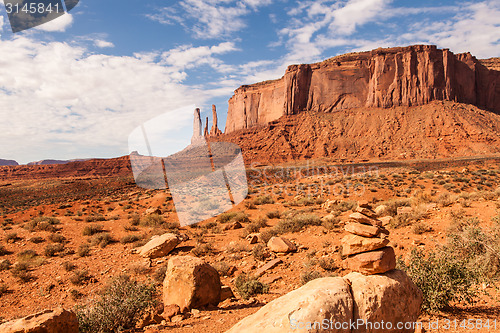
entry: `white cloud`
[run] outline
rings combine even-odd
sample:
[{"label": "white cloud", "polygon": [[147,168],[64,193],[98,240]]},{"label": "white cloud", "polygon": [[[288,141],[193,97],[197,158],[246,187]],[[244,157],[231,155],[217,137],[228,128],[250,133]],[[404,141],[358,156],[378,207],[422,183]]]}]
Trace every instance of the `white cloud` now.
[{"label": "white cloud", "polygon": [[217,38],[226,37],[239,30],[247,26],[244,17],[253,11],[257,11],[259,7],[265,6],[271,4],[272,0],[245,0],[241,1],[231,0],[183,0],[178,3],[177,7],[167,7],[160,9],[158,13],[147,15],[149,18],[164,24],[180,24],[193,33],[196,38]]},{"label": "white cloud", "polygon": [[103,40],[95,40],[94,43],[95,46],[101,48],[107,48],[114,47],[114,44],[111,42]]},{"label": "white cloud", "polygon": [[418,41],[435,44],[444,48],[449,48],[454,52],[470,52],[479,58],[496,57],[500,55],[500,1],[484,1],[477,3],[468,3],[458,8],[455,16],[450,19],[443,21],[432,22],[426,21],[413,25],[407,33],[402,36],[405,41],[416,42]]},{"label": "white cloud", "polygon": [[386,6],[393,0],[349,0],[346,5],[333,11],[333,21],[330,25],[329,28],[339,34],[349,35],[355,32],[357,27],[373,21],[380,17],[382,13],[386,10]]},{"label": "white cloud", "polygon": [[[2,74],[0,78],[0,138],[0,157],[5,158],[11,156],[24,162],[46,158],[94,157],[99,154],[110,156],[127,154],[126,140],[130,131],[142,122],[162,113],[195,103],[200,105],[208,98],[207,93],[178,83],[174,76],[179,73],[173,68],[156,63],[147,58],[91,54],[83,46],[75,47],[66,43],[56,42],[42,43],[25,36],[17,36],[11,40],[0,41],[0,58],[2,62]],[[192,122],[192,116],[179,115],[173,122],[182,121]]]},{"label": "white cloud", "polygon": [[162,56],[162,63],[173,67],[179,70],[190,69],[202,65],[208,65],[219,71],[226,72],[232,69],[232,67],[225,64],[220,60],[212,56],[215,55],[219,55],[238,50],[232,42],[224,42],[217,45],[211,46],[204,46],[194,47],[191,45],[183,45],[163,53]]},{"label": "white cloud", "polygon": [[70,27],[73,22],[73,18],[72,14],[66,13],[65,14],[53,20],[43,24],[36,27],[34,28],[36,29],[49,32],[63,32],[69,27]]}]

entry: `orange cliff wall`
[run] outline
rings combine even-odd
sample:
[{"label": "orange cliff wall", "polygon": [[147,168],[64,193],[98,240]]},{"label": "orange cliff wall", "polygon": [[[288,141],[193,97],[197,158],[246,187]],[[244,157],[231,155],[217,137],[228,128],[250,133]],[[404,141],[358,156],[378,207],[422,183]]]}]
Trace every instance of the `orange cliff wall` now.
[{"label": "orange cliff wall", "polygon": [[447,100],[471,104],[500,114],[500,72],[487,68],[469,53],[455,55],[447,49],[442,50],[430,45],[417,45],[413,46],[374,50],[367,52],[346,54],[329,59],[322,62],[308,65],[293,65],[288,67],[285,74],[281,79],[239,87],[229,101],[225,133],[228,133],[273,121],[284,115],[294,114],[303,111],[330,112],[347,108],[409,106],[422,105],[434,100]]}]

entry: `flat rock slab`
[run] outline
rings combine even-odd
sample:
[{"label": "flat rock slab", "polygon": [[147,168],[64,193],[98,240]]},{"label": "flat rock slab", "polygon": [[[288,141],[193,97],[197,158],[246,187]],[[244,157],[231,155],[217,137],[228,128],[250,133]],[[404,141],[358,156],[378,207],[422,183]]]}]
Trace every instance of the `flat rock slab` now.
[{"label": "flat rock slab", "polygon": [[136,251],[143,257],[147,257],[152,259],[166,256],[169,253],[178,245],[181,241],[178,236],[172,233],[168,233],[158,236],[152,237],[150,241]]},{"label": "flat rock slab", "polygon": [[292,242],[287,239],[283,237],[277,237],[275,236],[270,239],[267,244],[268,248],[273,252],[282,253],[286,253],[294,251],[296,251],[296,247]]},{"label": "flat rock slab", "polygon": [[361,213],[357,212],[356,212],[349,215],[349,219],[350,219],[358,223],[371,225],[376,226],[381,226],[381,221],[380,221],[377,219],[371,218]]},{"label": "flat rock slab", "polygon": [[389,240],[387,239],[377,237],[371,238],[364,237],[356,235],[350,234],[343,237],[341,241],[342,247],[342,255],[350,255],[376,250],[384,247],[389,244]]},{"label": "flat rock slab", "polygon": [[344,227],[345,230],[350,233],[353,234],[365,237],[375,237],[380,233],[381,229],[377,226],[368,225],[355,222],[348,222]]},{"label": "flat rock slab", "polygon": [[60,308],[55,310],[47,310],[19,319],[8,322],[0,325],[0,332],[3,333],[61,333],[79,333],[79,326],[77,317],[75,313]]},{"label": "flat rock slab", "polygon": [[353,271],[361,273],[365,275],[379,274],[384,273],[390,271],[394,269],[396,265],[396,259],[394,251],[392,247],[384,247],[383,249],[367,252],[361,253],[347,258],[345,261],[347,267]]},{"label": "flat rock slab", "polygon": [[253,274],[253,276],[258,277],[262,276],[266,271],[271,269],[275,267],[279,264],[283,262],[282,261],[280,258],[276,258],[263,265],[263,266],[257,269]]}]

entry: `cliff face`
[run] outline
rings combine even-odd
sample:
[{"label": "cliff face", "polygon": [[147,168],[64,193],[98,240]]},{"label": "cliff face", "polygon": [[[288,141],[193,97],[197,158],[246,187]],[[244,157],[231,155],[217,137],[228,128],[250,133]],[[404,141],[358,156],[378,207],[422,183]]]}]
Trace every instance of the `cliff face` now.
[{"label": "cliff face", "polygon": [[312,65],[290,65],[281,79],[239,87],[229,101],[228,116],[226,123],[226,133],[249,128],[255,125],[264,124],[277,119],[284,115],[296,114],[303,111],[328,112],[352,108],[367,107],[375,107],[414,106],[426,104],[434,100],[445,100],[471,104],[500,114],[500,72],[484,65],[469,53],[455,55],[447,49],[442,50],[430,45],[417,45],[408,47],[381,49],[365,52],[342,55]]}]

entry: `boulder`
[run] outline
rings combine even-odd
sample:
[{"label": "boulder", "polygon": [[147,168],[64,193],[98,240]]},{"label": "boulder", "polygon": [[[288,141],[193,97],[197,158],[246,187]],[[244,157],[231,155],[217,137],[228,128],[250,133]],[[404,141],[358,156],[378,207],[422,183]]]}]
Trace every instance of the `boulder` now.
[{"label": "boulder", "polygon": [[384,226],[384,227],[389,225],[393,219],[393,217],[391,216],[385,216],[378,219],[382,222],[382,226]]},{"label": "boulder", "polygon": [[150,241],[143,246],[136,250],[141,256],[146,257],[153,259],[165,256],[173,250],[181,241],[178,236],[172,233],[166,233],[159,236],[153,236]]},{"label": "boulder", "polygon": [[375,214],[379,217],[381,217],[387,214],[388,208],[388,206],[381,204],[383,205],[378,205],[374,210]]},{"label": "boulder", "polygon": [[351,255],[364,252],[376,250],[384,247],[389,244],[389,240],[377,237],[371,238],[367,238],[356,235],[349,234],[343,237],[341,241],[342,247],[342,255]]},{"label": "boulder", "polygon": [[358,208],[372,209],[371,205],[368,200],[362,200],[358,201]]},{"label": "boulder", "polygon": [[374,237],[378,235],[382,229],[378,227],[370,225],[362,224],[354,222],[350,222],[345,225],[345,230],[350,233],[353,234],[366,237]]},{"label": "boulder", "polygon": [[353,301],[349,285],[343,278],[337,277],[328,277],[313,280],[300,288],[293,291],[268,303],[255,313],[243,319],[229,330],[225,333],[248,333],[263,332],[267,333],[304,332],[350,332],[350,328],[342,329],[325,330],[315,329],[299,329],[308,324],[321,323],[325,320],[329,322],[349,323],[352,319],[353,311]]},{"label": "boulder", "polygon": [[292,251],[296,251],[296,247],[292,242],[287,239],[283,237],[281,237],[275,236],[270,239],[267,244],[268,248],[273,252],[282,253],[287,253]]},{"label": "boulder", "polygon": [[201,307],[211,304],[216,305],[219,303],[221,295],[221,284],[219,275],[217,270],[201,259],[190,256],[175,256],[169,259],[163,285],[163,300],[165,306],[176,304],[183,311]]},{"label": "boulder", "polygon": [[414,332],[414,329],[397,328],[397,323],[413,323],[417,321],[420,311],[423,298],[422,293],[407,275],[406,273],[400,270],[393,270],[381,275],[374,275],[366,276],[356,272],[348,274],[344,278],[350,282],[354,302],[353,321],[362,320],[366,323],[380,323],[384,321],[385,325],[383,329],[371,329],[366,325],[361,325],[351,332],[382,332],[386,333],[397,332]]},{"label": "boulder", "polygon": [[349,215],[349,218],[354,221],[362,224],[366,224],[370,225],[379,226],[381,225],[381,222],[379,220],[371,218],[365,215],[358,212],[356,212]]},{"label": "boulder", "polygon": [[360,253],[353,256],[347,258],[345,261],[346,266],[351,270],[357,272],[367,275],[378,274],[384,273],[390,271],[394,269],[396,265],[396,259],[394,251],[392,247],[385,247],[379,250]]},{"label": "boulder", "polygon": [[0,332],[5,333],[22,333],[24,332],[29,333],[79,333],[79,326],[76,313],[59,308],[55,310],[47,310],[19,319],[7,322],[1,325],[0,326]]}]

